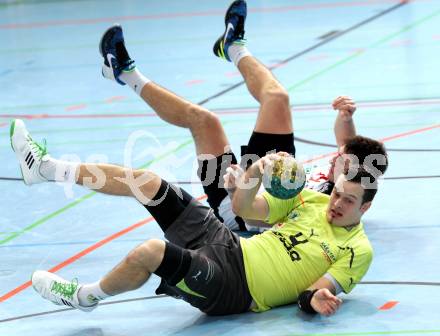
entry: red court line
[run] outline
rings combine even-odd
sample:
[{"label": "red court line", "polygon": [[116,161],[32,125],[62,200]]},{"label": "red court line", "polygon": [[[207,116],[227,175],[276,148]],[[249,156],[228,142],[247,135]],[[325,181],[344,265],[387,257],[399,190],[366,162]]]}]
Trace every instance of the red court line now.
[{"label": "red court line", "polygon": [[395,307],[399,302],[397,301],[389,301],[379,308],[379,310],[389,310]]},{"label": "red court line", "polygon": [[[379,139],[377,140],[381,142],[386,142],[392,140],[424,132],[438,128],[440,128],[440,124],[436,124],[431,126],[406,132],[401,133],[391,136]],[[310,163],[324,158],[333,156],[333,155],[337,154],[337,150],[329,153],[323,154],[301,162],[303,164]]]},{"label": "red court line", "polygon": [[111,97],[105,100],[106,103],[112,103],[118,101],[124,100],[128,97],[124,96],[114,96],[112,97]]},{"label": "red court line", "polygon": [[312,158],[308,160],[302,161],[301,164],[305,164],[320,160],[327,157],[330,157],[337,154],[337,151],[333,151],[335,152],[332,152],[320,155]]},{"label": "red court line", "polygon": [[393,41],[393,42],[389,44],[391,47],[405,47],[410,45],[414,42],[410,39],[405,39],[401,40]]},{"label": "red court line", "polygon": [[87,105],[85,104],[77,104],[79,105],[74,105],[66,107],[65,110],[68,111],[73,111],[83,109],[87,107]]},{"label": "red court line", "polygon": [[[0,118],[7,118],[36,119],[90,119],[125,118],[134,118],[157,117],[157,113],[117,113],[115,114],[82,114],[78,115],[62,114],[0,114]],[[440,99],[427,99],[419,101],[417,100],[394,101],[372,102],[361,102],[357,103],[358,109],[365,108],[399,107],[400,106],[417,106],[440,105]],[[329,111],[332,109],[330,104],[313,104],[309,105],[296,105],[291,108],[295,113],[300,112],[321,111],[325,110]],[[242,108],[238,109],[227,109],[211,110],[219,115],[230,115],[254,113],[258,111],[258,108]]]},{"label": "red court line", "polygon": [[235,71],[233,72],[229,72],[225,73],[225,76],[230,77],[236,77],[241,75],[239,71]]},{"label": "red court line", "polygon": [[[186,17],[224,16],[225,9],[221,9],[219,10],[215,10],[196,12],[164,13],[160,14],[126,16],[88,19],[64,20],[58,20],[26,23],[4,24],[0,25],[0,30],[13,29],[24,29],[41,28],[57,26],[74,25],[87,25],[103,23],[110,23],[128,21],[153,20],[170,19]],[[390,3],[395,4],[406,1],[390,0],[372,0],[368,1],[360,1],[347,3],[345,2],[338,2],[323,4],[311,4],[291,6],[252,8],[247,9],[249,12],[258,13],[266,13],[296,11],[300,11],[316,9],[318,10],[332,8],[357,7],[367,6]]]},{"label": "red court line", "polygon": [[0,123],[0,127],[3,127],[8,125],[8,123]]},{"label": "red court line", "polygon": [[[55,272],[69,265],[77,260],[82,257],[88,254],[107,243],[133,230],[154,220],[154,218],[150,217],[110,236],[100,241],[63,262],[54,267],[49,270],[51,272]],[[437,128],[440,128],[440,123],[435,125],[415,130],[398,134],[378,140],[383,142],[392,140],[403,137],[408,136],[427,131]],[[31,282],[29,281],[0,297],[0,302],[3,302],[31,286]],[[309,163],[335,154],[335,151],[330,153],[324,154],[303,162],[301,163]],[[196,199],[201,200],[207,197],[204,195]]]},{"label": "red court line", "polygon": [[327,59],[329,58],[328,54],[317,54],[319,55],[314,55],[307,58],[308,61],[313,62],[317,62],[322,60]]},{"label": "red court line", "polygon": [[[398,107],[403,106],[403,107],[410,106],[419,106],[440,105],[440,99],[426,99],[422,100],[385,101],[373,102],[357,102],[357,109],[368,108]],[[331,111],[332,109],[331,104],[311,104],[309,105],[292,105],[291,108],[293,112],[301,112],[322,111]],[[254,113],[259,110],[258,106],[253,108],[227,109],[214,109],[211,111],[220,115],[241,114]],[[229,75],[233,75],[230,72]]]},{"label": "red court line", "polygon": [[277,63],[270,65],[267,66],[267,67],[272,70],[287,66],[288,65],[287,61],[286,63],[280,62],[281,63]]},{"label": "red court line", "polygon": [[186,86],[190,86],[203,83],[206,81],[203,79],[192,79],[194,80],[190,80],[185,83]]},{"label": "red court line", "polygon": [[[107,243],[133,230],[154,220],[154,218],[150,217],[133,225],[106,238],[98,242],[91,246],[68,259],[57,265],[49,270],[51,272],[55,272],[61,269],[93,251]],[[0,302],[3,302],[27,288],[31,286],[31,281],[29,281],[0,297]]]},{"label": "red court line", "polygon": [[[154,220],[153,216],[132,225],[94,244],[52,268],[48,271],[54,273],[78,260],[82,257],[90,253],[104,245],[119,237],[144,225]],[[16,295],[22,291],[26,289],[32,285],[31,281],[27,281],[29,282],[24,283],[16,288],[0,297],[0,302],[3,302]],[[204,195],[197,198],[198,201],[202,200],[207,197]]]},{"label": "red court line", "polygon": [[22,115],[18,114],[10,114],[0,115],[0,118],[18,118],[31,120],[36,119],[96,119],[119,118],[130,118],[153,117],[157,117],[157,114],[153,113],[126,114],[91,114],[71,115],[41,114],[26,114]]},{"label": "red court line", "polygon": [[431,130],[438,128],[440,128],[440,124],[436,124],[431,126],[423,128],[410,131],[402,133],[388,137],[383,138],[378,141],[380,141],[384,142],[407,136],[423,132]]}]

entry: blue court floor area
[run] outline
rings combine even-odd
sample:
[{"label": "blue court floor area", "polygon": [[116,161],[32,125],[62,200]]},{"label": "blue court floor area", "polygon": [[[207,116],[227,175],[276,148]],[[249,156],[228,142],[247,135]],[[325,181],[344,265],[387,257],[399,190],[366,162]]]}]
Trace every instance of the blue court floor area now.
[{"label": "blue court floor area", "polygon": [[[334,148],[332,99],[340,95],[349,95],[359,103],[355,118],[358,133],[384,141],[389,151],[390,165],[373,205],[362,222],[375,250],[374,261],[363,281],[351,294],[341,296],[344,302],[338,313],[332,317],[306,316],[293,305],[258,314],[254,313],[221,317],[208,317],[184,302],[153,294],[160,280],[155,276],[141,289],[106,300],[97,310],[89,314],[58,307],[41,299],[29,285],[30,274],[37,269],[50,270],[70,279],[76,277],[83,283],[97,281],[138,244],[150,238],[162,238],[162,233],[147,211],[131,199],[104,196],[82,189],[49,183],[28,187],[21,183],[19,167],[9,142],[9,124],[13,118],[23,118],[35,140],[46,139],[52,156],[147,167],[171,181],[196,182],[194,148],[190,133],[165,123],[129,89],[102,78],[98,42],[105,29],[116,21],[122,24],[130,53],[146,77],[194,102],[201,104],[219,115],[235,151],[247,142],[255,121],[258,105],[248,93],[236,68],[212,55],[212,45],[223,30],[223,15],[230,1],[169,0],[165,1],[115,0],[0,0],[0,214],[0,335],[90,336],[181,335],[440,335],[438,304],[440,297],[440,197],[438,193],[440,185],[440,2],[435,0],[396,1],[354,0],[249,0],[246,33],[248,48],[261,62],[270,67],[290,94],[298,158],[312,165],[325,164]],[[141,133],[131,157],[123,157],[127,140]],[[203,191],[199,183],[181,184],[196,197],[203,199]]]}]

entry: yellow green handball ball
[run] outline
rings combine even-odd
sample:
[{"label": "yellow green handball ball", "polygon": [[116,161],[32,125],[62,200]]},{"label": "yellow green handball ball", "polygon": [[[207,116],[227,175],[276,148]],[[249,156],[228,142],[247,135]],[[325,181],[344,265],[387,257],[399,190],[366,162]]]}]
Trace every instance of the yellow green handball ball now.
[{"label": "yellow green handball ball", "polygon": [[273,162],[273,166],[266,167],[263,176],[263,184],[267,192],[276,198],[285,199],[295,198],[303,189],[307,178],[303,166],[299,163],[291,156],[283,156]]}]

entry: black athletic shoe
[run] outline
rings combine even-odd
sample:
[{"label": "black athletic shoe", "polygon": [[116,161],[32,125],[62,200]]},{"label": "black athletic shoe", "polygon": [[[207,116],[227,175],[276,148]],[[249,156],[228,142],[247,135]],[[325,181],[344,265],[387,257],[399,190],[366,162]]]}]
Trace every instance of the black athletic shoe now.
[{"label": "black athletic shoe", "polygon": [[244,44],[244,26],[247,13],[247,3],[243,0],[235,0],[229,7],[226,13],[225,18],[225,31],[218,39],[215,43],[213,49],[214,54],[219,57],[228,60],[226,61],[231,61],[228,55],[227,51],[230,45],[234,43],[237,44]]},{"label": "black athletic shoe", "polygon": [[104,63],[102,67],[102,75],[107,78],[115,81],[122,85],[126,85],[119,78],[122,72],[132,72],[135,68],[135,62],[130,57],[125,47],[122,27],[117,24],[108,29],[102,36],[99,46],[100,53],[104,59]]}]

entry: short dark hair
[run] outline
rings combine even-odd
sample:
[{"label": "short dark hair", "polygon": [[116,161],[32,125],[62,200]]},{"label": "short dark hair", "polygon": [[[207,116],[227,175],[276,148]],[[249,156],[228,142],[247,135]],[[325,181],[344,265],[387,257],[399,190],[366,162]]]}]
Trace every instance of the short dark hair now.
[{"label": "short dark hair", "polygon": [[[346,142],[344,149],[344,153],[354,155],[358,158],[360,164],[363,165],[366,170],[370,171],[372,175],[376,177],[380,176],[384,174],[388,166],[388,158],[386,150],[384,144],[376,140],[362,136],[358,135]],[[386,160],[379,161],[376,159],[378,154],[379,155]],[[375,155],[372,156],[366,160],[369,155]],[[373,171],[376,169],[376,172]]]},{"label": "short dark hair", "polygon": [[360,165],[355,167],[350,167],[344,175],[348,181],[353,182],[359,184],[363,187],[364,191],[362,198],[362,204],[367,202],[371,202],[374,198],[376,194],[378,189],[377,176],[375,176],[370,172]]}]

